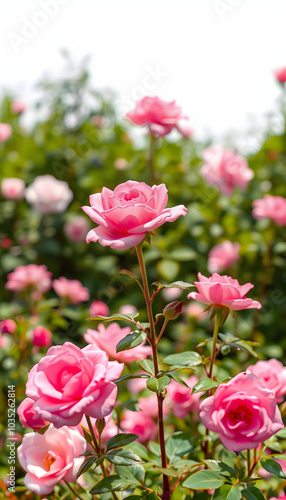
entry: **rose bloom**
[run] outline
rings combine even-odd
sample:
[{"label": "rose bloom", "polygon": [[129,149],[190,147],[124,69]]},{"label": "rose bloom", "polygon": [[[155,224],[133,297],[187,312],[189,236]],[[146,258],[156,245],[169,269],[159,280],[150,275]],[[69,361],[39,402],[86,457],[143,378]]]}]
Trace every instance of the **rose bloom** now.
[{"label": "rose bloom", "polygon": [[67,182],[61,181],[50,175],[43,175],[35,178],[33,182],[26,190],[26,200],[34,209],[36,211],[42,214],[60,213],[64,212],[73,198],[73,194],[69,187]]},{"label": "rose bloom", "polygon": [[44,427],[49,424],[49,422],[40,417],[37,413],[33,408],[35,401],[30,398],[25,398],[18,407],[17,411],[21,425],[26,428],[30,428],[34,430],[38,430]]},{"label": "rose bloom", "polygon": [[239,243],[233,243],[227,240],[213,247],[209,253],[208,260],[208,269],[210,273],[219,272],[232,266],[239,258],[239,251],[240,247]]},{"label": "rose bloom", "polygon": [[130,248],[139,244],[144,238],[146,233],[154,230],[166,222],[171,222],[177,219],[181,215],[186,215],[187,209],[182,205],[171,208],[165,208],[168,200],[167,190],[164,184],[157,186],[150,187],[143,182],[129,181],[119,185],[112,191],[104,187],[102,192],[90,196],[90,201],[91,207],[86,206],[82,207],[85,213],[99,226],[88,233],[86,239],[87,243],[98,240],[101,245],[122,250]]},{"label": "rose bloom", "polygon": [[82,349],[67,341],[64,345],[51,347],[43,358],[30,370],[26,387],[26,395],[35,401],[34,408],[41,417],[51,422],[58,428],[64,425],[75,426],[80,422],[84,414],[96,418],[103,418],[110,414],[114,406],[117,393],[117,387],[112,381],[120,377],[124,366],[116,361],[108,362],[107,354],[99,349],[94,345],[89,345]]},{"label": "rose bloom", "polygon": [[0,123],[0,143],[5,141],[11,136],[12,132],[12,127],[8,124],[4,123]]},{"label": "rose bloom", "polygon": [[136,307],[131,304],[125,304],[121,306],[120,305],[119,311],[118,309],[119,314],[127,315],[134,314],[138,313],[138,311]]},{"label": "rose bloom", "polygon": [[[146,378],[144,377],[141,378],[136,378],[128,380],[127,384],[128,390],[131,394],[137,394],[146,389]],[[137,374],[143,374],[143,372],[141,372]]]},{"label": "rose bloom", "polygon": [[274,71],[274,75],[277,80],[281,83],[284,83],[286,80],[286,67],[281,67],[283,68],[275,69]]},{"label": "rose bloom", "polygon": [[90,315],[93,316],[98,316],[96,315],[105,316],[109,316],[109,312],[110,313],[108,305],[101,301],[93,301],[90,306],[89,311]]},{"label": "rose bloom", "polygon": [[24,102],[17,100],[16,100],[11,103],[11,109],[14,114],[20,114],[24,112],[27,108],[26,102],[25,104]]},{"label": "rose bloom", "polygon": [[183,378],[189,387],[186,387],[173,380],[170,383],[167,388],[167,392],[168,396],[169,404],[173,411],[175,417],[180,418],[185,418],[191,411],[198,412],[199,408],[199,399],[203,393],[199,392],[192,395],[192,387],[198,382],[198,378],[194,375],[189,378]]},{"label": "rose bloom", "polygon": [[82,302],[89,300],[89,290],[81,284],[81,282],[77,280],[70,280],[64,277],[61,277],[53,281],[53,287],[55,291],[58,296],[67,298],[71,303],[76,305]]},{"label": "rose bloom", "polygon": [[52,342],[52,336],[51,331],[44,327],[39,325],[33,330],[32,335],[32,341],[33,345],[37,346],[42,347],[50,346]]},{"label": "rose bloom", "polygon": [[280,196],[265,195],[263,199],[256,200],[252,203],[253,209],[252,214],[254,218],[258,219],[267,218],[271,218],[278,225],[282,226],[286,225],[286,199]]},{"label": "rose bloom", "polygon": [[[139,398],[138,403],[138,407],[141,411],[145,415],[156,420],[158,417],[158,408],[157,395],[154,393],[147,397],[143,397]],[[163,414],[165,415],[169,413],[170,409],[165,405],[163,405]],[[145,383],[145,389],[146,387],[146,379],[144,379]]]},{"label": "rose bloom", "polygon": [[141,411],[137,412],[129,410],[124,410],[123,417],[120,423],[120,427],[124,432],[137,434],[139,436],[137,439],[138,442],[144,444],[149,441],[153,441],[156,439],[157,431],[157,425],[154,420]]},{"label": "rose bloom", "polygon": [[213,146],[204,150],[203,155],[204,164],[201,170],[201,175],[209,184],[217,186],[220,192],[229,196],[233,193],[235,186],[238,186],[241,190],[245,190],[249,181],[254,177],[254,173],[248,166],[246,160],[229,150],[225,150],[219,146]]},{"label": "rose bloom", "polygon": [[163,288],[162,293],[163,296],[166,301],[173,301],[179,298],[182,294],[182,289],[175,287],[172,287],[168,288]]},{"label": "rose bloom", "polygon": [[22,179],[18,178],[5,178],[2,180],[1,187],[1,192],[4,198],[12,200],[20,200],[24,198],[25,187],[25,183]]},{"label": "rose bloom", "polygon": [[157,97],[149,97],[147,96],[136,102],[134,109],[126,114],[125,118],[135,125],[144,125],[148,126],[153,135],[162,137],[168,134],[175,128],[181,131],[179,120],[186,119],[186,117],[182,115],[182,108],[176,105],[175,101],[167,102]]},{"label": "rose bloom", "polygon": [[241,286],[237,280],[225,275],[221,276],[215,272],[209,279],[200,273],[198,273],[199,282],[194,282],[197,288],[199,293],[195,292],[188,293],[187,299],[192,298],[204,304],[215,305],[228,308],[232,310],[240,310],[254,308],[260,309],[262,307],[260,303],[249,298],[245,297],[246,293],[255,286],[251,282]]},{"label": "rose bloom", "polygon": [[10,319],[6,319],[8,320],[4,320],[0,321],[0,329],[1,333],[12,334],[15,332],[17,326],[14,320]]},{"label": "rose bloom", "polygon": [[276,359],[271,359],[267,361],[259,361],[254,365],[249,366],[246,371],[255,375],[263,382],[265,386],[275,394],[276,400],[277,403],[281,403],[283,400],[286,393],[286,367],[282,366],[284,365]]},{"label": "rose bloom", "polygon": [[64,227],[64,231],[66,235],[71,241],[76,242],[80,242],[85,240],[85,238],[86,234],[89,229],[89,223],[84,216],[79,216],[75,218],[72,221],[65,223]]},{"label": "rose bloom", "polygon": [[195,318],[198,322],[203,322],[208,316],[208,314],[204,307],[200,304],[192,302],[184,310],[183,308],[183,313],[191,318]]},{"label": "rose bloom", "polygon": [[52,492],[56,484],[63,480],[70,482],[75,481],[79,469],[85,458],[81,456],[86,450],[86,442],[77,429],[73,429],[66,427],[59,429],[50,426],[48,430],[43,434],[35,433],[29,433],[24,435],[22,443],[17,450],[19,463],[27,473],[24,479],[24,483],[27,488],[38,495],[45,495]]},{"label": "rose bloom", "polygon": [[125,337],[132,332],[131,328],[129,327],[120,328],[119,324],[115,322],[109,324],[106,328],[103,324],[98,324],[98,330],[88,329],[86,334],[84,334],[84,339],[90,344],[95,344],[100,349],[106,352],[110,358],[126,363],[130,363],[137,360],[144,359],[153,353],[151,347],[141,344],[131,349],[116,353],[116,345]]},{"label": "rose bloom", "polygon": [[200,406],[200,417],[206,428],[219,434],[220,440],[227,449],[235,452],[255,448],[262,442],[269,438],[284,427],[279,409],[277,405],[274,393],[265,387],[262,381],[252,373],[241,373],[225,384],[220,384],[214,395],[205,399]]},{"label": "rose bloom", "polygon": [[52,273],[48,271],[45,265],[30,264],[25,266],[19,266],[12,272],[7,275],[8,280],[5,286],[7,290],[17,291],[21,291],[26,289],[31,286],[36,293],[38,297],[49,290],[51,286],[51,279]]}]

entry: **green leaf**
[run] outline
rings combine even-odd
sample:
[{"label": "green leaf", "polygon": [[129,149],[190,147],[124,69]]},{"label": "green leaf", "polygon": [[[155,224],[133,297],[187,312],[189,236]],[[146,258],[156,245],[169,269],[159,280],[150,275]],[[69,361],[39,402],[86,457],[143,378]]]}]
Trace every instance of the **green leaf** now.
[{"label": "green leaf", "polygon": [[118,475],[113,475],[103,479],[93,487],[90,491],[90,493],[95,495],[97,494],[101,494],[113,491],[119,491],[127,489],[130,485],[130,482],[124,478],[123,478]]},{"label": "green leaf", "polygon": [[193,387],[192,390],[192,394],[212,389],[218,386],[220,383],[209,378],[205,377],[204,377],[198,381]]},{"label": "green leaf", "polygon": [[168,355],[163,361],[165,363],[169,365],[178,365],[186,367],[187,366],[196,366],[201,364],[202,363],[202,359],[200,355],[196,352],[194,351],[186,351],[186,352],[175,354]]},{"label": "green leaf", "polygon": [[135,331],[130,334],[129,334],[125,337],[118,343],[116,347],[116,351],[117,353],[123,351],[131,349],[143,343],[146,339],[147,335],[145,332],[139,331]]},{"label": "green leaf", "polygon": [[222,486],[226,482],[226,478],[217,472],[212,470],[203,470],[195,473],[182,483],[183,486],[188,488],[195,489],[216,489]]},{"label": "green leaf", "polygon": [[126,374],[124,375],[123,375],[117,379],[112,381],[114,382],[112,383],[118,383],[124,380],[126,380],[138,378],[149,378],[149,375],[145,374],[135,375],[130,374]]},{"label": "green leaf", "polygon": [[151,452],[152,453],[157,456],[160,457],[161,457],[161,451],[159,443],[152,441],[151,440],[148,444],[148,446]]},{"label": "green leaf", "polygon": [[199,467],[197,466],[201,465],[201,462],[197,462],[193,460],[187,459],[178,459],[180,460],[176,460],[172,465],[174,469],[180,469],[180,472],[181,474],[189,470],[194,467]]},{"label": "green leaf", "polygon": [[130,444],[128,448],[129,449],[132,451],[142,459],[149,461],[149,457],[150,459],[148,452],[145,447],[141,444],[137,442],[134,442]]},{"label": "green leaf", "polygon": [[284,473],[280,464],[279,463],[272,459],[267,459],[265,460],[261,460],[261,462],[260,462],[263,468],[269,472],[276,475],[277,476],[284,479],[286,478],[286,474]]},{"label": "green leaf", "polygon": [[229,484],[225,484],[215,491],[213,498],[213,500],[240,500],[241,496],[241,492],[238,486],[234,486]]},{"label": "green leaf", "polygon": [[187,383],[178,375],[175,373],[168,373],[169,377],[181,385],[186,387],[190,389],[191,390]]},{"label": "green leaf", "polygon": [[159,467],[154,467],[154,471],[157,471],[161,473],[170,477],[173,477],[178,478],[179,476],[179,474],[171,469]]},{"label": "green leaf", "polygon": [[123,477],[137,484],[139,484],[144,480],[145,472],[144,468],[141,464],[137,464],[128,467],[124,466],[118,465],[115,466],[116,472],[120,477]]},{"label": "green leaf", "polygon": [[258,354],[252,349],[251,345],[250,345],[245,341],[240,341],[242,340],[235,342],[235,344],[229,343],[229,345],[231,345],[237,348],[237,347],[245,351],[246,351],[254,357],[257,358],[259,358]]},{"label": "green leaf", "polygon": [[265,497],[259,489],[253,486],[248,486],[247,488],[242,490],[241,493],[243,497],[247,500],[265,500]]},{"label": "green leaf", "polygon": [[82,474],[86,472],[94,463],[96,461],[96,457],[94,456],[87,458],[82,464],[79,469],[76,478],[77,478]]},{"label": "green leaf", "polygon": [[138,278],[138,276],[131,272],[125,269],[122,269],[116,272],[118,273],[115,274],[119,274],[126,275],[133,279],[137,282],[139,281]]},{"label": "green leaf", "polygon": [[112,321],[116,321],[120,320],[123,321],[130,322],[134,323],[134,318],[136,318],[139,314],[140,313],[136,313],[127,315],[120,314],[116,314],[109,316],[104,316],[98,315],[93,317],[87,318],[90,320],[97,320],[109,322]]},{"label": "green leaf", "polygon": [[159,282],[153,282],[152,285],[156,286],[159,288],[172,288],[187,289],[191,287],[194,287],[194,285],[187,282],[181,281],[177,281],[170,284],[163,284]]},{"label": "green leaf", "polygon": [[135,454],[130,450],[126,449],[118,449],[120,450],[115,450],[111,452],[106,455],[106,459],[112,463],[116,465],[122,465],[127,466],[136,464],[137,462],[141,462],[141,458]]},{"label": "green leaf", "polygon": [[112,449],[124,446],[136,440],[139,436],[135,434],[129,433],[123,433],[115,436],[111,438],[107,441],[107,450],[108,452],[111,448]]},{"label": "green leaf", "polygon": [[226,476],[229,476],[236,477],[235,471],[229,466],[225,463],[221,461],[209,459],[205,459],[204,462],[208,467],[209,468],[218,472]]},{"label": "green leaf", "polygon": [[154,374],[154,365],[152,361],[151,360],[143,359],[145,360],[141,360],[137,361],[138,364],[143,370],[152,375]]},{"label": "green leaf", "polygon": [[172,436],[169,437],[166,442],[166,452],[167,456],[170,461],[170,463],[174,463],[178,461],[178,459],[192,450],[192,444],[190,434],[181,432],[177,432]]},{"label": "green leaf", "polygon": [[280,438],[285,439],[286,437],[286,427],[283,428],[275,434],[275,436]]},{"label": "green leaf", "polygon": [[147,387],[150,391],[155,392],[158,394],[162,393],[163,390],[169,385],[170,381],[171,381],[169,376],[165,375],[161,376],[163,377],[158,378],[152,377],[148,379],[146,383]]}]

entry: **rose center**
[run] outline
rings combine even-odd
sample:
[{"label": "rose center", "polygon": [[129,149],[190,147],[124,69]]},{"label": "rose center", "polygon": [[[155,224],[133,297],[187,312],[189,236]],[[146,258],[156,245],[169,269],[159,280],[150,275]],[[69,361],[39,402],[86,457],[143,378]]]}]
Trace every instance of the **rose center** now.
[{"label": "rose center", "polygon": [[247,425],[251,422],[252,418],[252,413],[249,407],[245,404],[241,403],[236,409],[233,409],[229,411],[228,416],[229,420],[234,424],[244,421]]},{"label": "rose center", "polygon": [[49,451],[45,456],[45,458],[43,460],[44,465],[47,471],[50,471],[50,469],[52,465],[56,460],[56,456],[54,452],[53,451]]},{"label": "rose center", "polygon": [[135,198],[138,198],[139,194],[139,191],[136,189],[132,189],[127,193],[125,193],[123,198],[124,198],[125,201],[129,201]]}]

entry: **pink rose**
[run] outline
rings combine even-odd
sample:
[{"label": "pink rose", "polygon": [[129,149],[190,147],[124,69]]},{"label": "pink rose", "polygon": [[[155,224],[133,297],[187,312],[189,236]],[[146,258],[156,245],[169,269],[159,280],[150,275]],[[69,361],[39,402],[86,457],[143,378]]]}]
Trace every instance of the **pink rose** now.
[{"label": "pink rose", "polygon": [[137,441],[144,444],[149,441],[153,441],[156,439],[157,431],[157,426],[154,420],[141,411],[137,412],[129,410],[125,410],[123,414],[123,418],[120,424],[121,429],[125,432],[129,433],[133,433],[138,435]]},{"label": "pink rose", "polygon": [[225,447],[231,451],[238,452],[256,447],[284,427],[279,409],[276,403],[275,396],[273,392],[266,388],[261,380],[253,374],[249,373],[241,373],[225,384],[220,384],[214,395],[205,399],[200,406],[200,417],[206,428],[219,434],[220,439]]},{"label": "pink rose", "polygon": [[239,258],[239,251],[240,247],[239,243],[233,243],[227,240],[213,247],[210,252],[208,258],[208,269],[210,273],[219,272],[232,266]]},{"label": "pink rose", "polygon": [[201,175],[209,184],[217,186],[220,192],[229,196],[231,195],[235,187],[238,186],[241,190],[245,190],[249,181],[254,177],[253,171],[248,166],[246,160],[229,150],[225,150],[219,146],[213,146],[204,150],[203,155],[204,164],[201,170]]},{"label": "pink rose", "polygon": [[[138,407],[141,411],[145,415],[156,420],[158,417],[158,408],[157,395],[154,393],[147,397],[143,397],[139,398],[138,403]],[[169,413],[170,409],[165,405],[163,407],[163,414],[166,415]],[[146,378],[145,380],[145,389],[146,387]]]},{"label": "pink rose", "polygon": [[0,123],[0,143],[5,141],[11,136],[12,132],[12,127],[8,124],[4,123]]},{"label": "pink rose", "polygon": [[34,292],[36,292],[38,297],[49,290],[51,286],[51,279],[52,273],[48,271],[45,265],[30,264],[25,266],[19,266],[12,272],[7,275],[8,280],[5,286],[7,290],[20,291],[24,290],[31,286]]},{"label": "pink rose", "polygon": [[128,315],[134,314],[138,313],[138,311],[136,307],[131,304],[125,304],[121,306],[120,307],[118,310],[119,314]]},{"label": "pink rose", "polygon": [[[146,378],[133,378],[135,379],[128,380],[127,384],[128,390],[131,394],[137,394],[146,389]],[[138,373],[140,374],[144,373],[142,372]]]},{"label": "pink rose", "polygon": [[91,230],[87,235],[86,242],[97,241],[102,245],[122,250],[130,248],[139,244],[144,238],[146,233],[154,230],[166,222],[171,222],[177,219],[181,215],[186,215],[187,210],[182,204],[173,208],[165,208],[168,200],[167,190],[164,184],[157,186],[150,187],[143,182],[127,181],[126,183],[118,185],[113,191],[103,187],[102,193],[98,193],[90,196],[90,201],[91,207],[86,206],[82,207],[84,211],[99,227]]},{"label": "pink rose", "polygon": [[88,329],[86,334],[84,334],[84,339],[90,344],[95,344],[100,349],[106,352],[110,358],[126,363],[130,363],[137,360],[146,358],[147,356],[152,354],[152,348],[141,344],[131,349],[116,353],[116,346],[122,339],[132,332],[130,327],[122,328],[115,322],[109,324],[106,328],[103,324],[98,324],[98,330]]},{"label": "pink rose", "polygon": [[89,311],[89,312],[91,316],[99,316],[97,315],[104,316],[109,316],[109,312],[110,313],[108,305],[101,301],[93,301],[90,306]]},{"label": "pink rose", "polygon": [[59,213],[64,212],[73,198],[73,194],[69,187],[67,182],[61,181],[50,175],[43,175],[35,178],[33,182],[26,190],[26,200],[36,211],[42,214]]},{"label": "pink rose", "polygon": [[196,376],[192,376],[189,378],[183,378],[189,387],[186,387],[173,380],[171,382],[167,387],[167,391],[169,403],[173,410],[175,417],[180,418],[185,418],[191,411],[198,412],[199,408],[199,400],[202,394],[201,392],[192,395],[192,387],[198,382],[198,378]]},{"label": "pink rose", "polygon": [[66,223],[64,226],[64,231],[66,235],[71,241],[76,242],[84,241],[85,239],[86,234],[89,229],[89,223],[84,216],[78,216],[71,221]]},{"label": "pink rose", "polygon": [[32,335],[32,341],[33,345],[37,346],[42,347],[50,346],[52,342],[52,336],[51,331],[44,327],[39,325],[33,330]]},{"label": "pink rose", "polygon": [[76,305],[82,302],[89,300],[89,292],[88,288],[84,287],[83,286],[80,281],[76,280],[70,280],[64,277],[61,277],[53,281],[53,287],[55,291],[58,296],[67,298],[71,303]]},{"label": "pink rose", "polygon": [[35,401],[30,398],[25,398],[18,407],[17,411],[21,425],[26,428],[30,428],[34,430],[38,430],[44,427],[49,424],[49,422],[40,417],[37,413],[33,408]]},{"label": "pink rose", "polygon": [[192,298],[204,304],[215,305],[228,308],[232,310],[240,310],[254,308],[260,309],[262,307],[260,303],[244,296],[247,292],[255,286],[251,282],[241,286],[237,280],[225,275],[221,276],[215,272],[209,279],[200,273],[198,273],[199,282],[194,282],[199,292],[192,292],[188,294],[187,298]]},{"label": "pink rose", "polygon": [[26,387],[26,395],[35,401],[34,408],[41,417],[51,422],[58,428],[64,425],[75,426],[80,422],[84,414],[96,418],[103,418],[111,413],[115,403],[117,392],[117,387],[112,381],[120,376],[124,366],[114,361],[109,363],[106,353],[100,350],[94,345],[89,345],[82,349],[67,341],[64,345],[51,347],[44,358],[30,370]]},{"label": "pink rose", "polygon": [[17,100],[16,100],[11,103],[11,109],[14,114],[20,114],[24,112],[27,108],[26,102],[25,104],[24,102]]},{"label": "pink rose", "polygon": [[284,365],[276,359],[271,359],[267,361],[259,361],[254,365],[249,366],[246,371],[255,375],[262,381],[266,388],[272,391],[275,395],[277,403],[281,403],[284,399],[283,397],[286,393],[286,367],[282,366]]},{"label": "pink rose", "polygon": [[256,200],[251,204],[254,208],[252,212],[253,217],[257,219],[265,218],[269,218],[273,219],[276,224],[282,226],[286,225],[286,199],[280,196],[265,195],[263,199]]},{"label": "pink rose", "polygon": [[50,426],[48,430],[42,435],[38,433],[29,433],[24,435],[22,443],[17,450],[19,462],[22,467],[27,473],[24,479],[24,483],[27,488],[38,495],[45,495],[52,492],[56,484],[63,480],[68,482],[72,482],[76,480],[77,473],[85,458],[81,456],[86,450],[86,444],[85,440],[77,430],[66,427],[59,429]]},{"label": "pink rose", "polygon": [[286,67],[281,67],[283,68],[275,69],[274,72],[273,71],[275,77],[280,83],[284,83],[286,80]]},{"label": "pink rose", "polygon": [[198,322],[203,322],[208,316],[208,314],[204,307],[200,304],[194,303],[190,303],[183,311],[183,313],[191,318],[195,318]]},{"label": "pink rose", "polygon": [[172,287],[170,288],[165,288],[162,290],[162,294],[163,296],[166,301],[173,301],[179,298],[182,294],[182,289],[176,287]]},{"label": "pink rose", "polygon": [[4,198],[12,200],[20,200],[24,198],[25,187],[25,183],[22,179],[18,178],[5,178],[2,180],[1,187],[1,192]]},{"label": "pink rose", "polygon": [[4,320],[0,321],[0,329],[1,333],[12,334],[15,332],[17,326],[14,320],[10,319],[6,319],[8,320]]}]

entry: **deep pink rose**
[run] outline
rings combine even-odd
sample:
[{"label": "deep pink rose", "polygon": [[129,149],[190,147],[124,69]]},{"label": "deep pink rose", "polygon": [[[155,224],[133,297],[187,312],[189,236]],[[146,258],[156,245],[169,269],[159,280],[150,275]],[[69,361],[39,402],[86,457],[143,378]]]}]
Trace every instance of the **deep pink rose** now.
[{"label": "deep pink rose", "polygon": [[164,184],[151,187],[143,182],[127,181],[126,183],[118,185],[113,191],[103,187],[102,193],[98,193],[90,196],[90,201],[91,207],[86,206],[82,207],[85,213],[99,226],[88,233],[86,239],[87,243],[98,240],[101,245],[122,250],[130,248],[139,244],[144,238],[146,233],[154,230],[166,222],[171,222],[177,219],[181,215],[186,215],[187,209],[182,205],[171,208],[165,208],[168,200],[167,190]]},{"label": "deep pink rose", "polygon": [[12,200],[20,200],[24,198],[25,188],[25,183],[22,179],[18,178],[5,178],[2,180],[1,187],[1,192],[4,198]]},{"label": "deep pink rose", "polygon": [[42,347],[50,346],[52,342],[52,335],[51,331],[46,328],[42,326],[39,325],[33,330],[32,335],[32,341],[33,345],[37,346]]},{"label": "deep pink rose", "polygon": [[108,305],[101,301],[93,301],[90,306],[89,311],[90,315],[93,316],[98,316],[96,315],[105,316],[109,316],[109,309]]},{"label": "deep pink rose", "polygon": [[[158,408],[157,395],[153,393],[150,396],[144,397],[139,398],[138,403],[138,407],[141,411],[145,415],[156,420],[158,419]],[[170,408],[165,405],[163,407],[163,414],[166,415],[170,412]],[[145,380],[145,389],[146,387],[146,378]]]},{"label": "deep pink rose", "polygon": [[147,96],[136,102],[135,108],[127,113],[125,117],[127,119],[132,123],[138,125],[146,125],[155,136],[164,136],[168,134],[175,128],[184,135],[190,135],[191,133],[190,129],[186,130],[185,131],[184,126],[181,130],[180,120],[188,119],[182,115],[182,108],[176,105],[175,101],[167,102],[157,97],[149,97]]},{"label": "deep pink rose", "polygon": [[12,334],[15,332],[17,326],[14,320],[10,319],[6,319],[8,320],[4,320],[0,321],[0,329],[1,333]]},{"label": "deep pink rose", "polygon": [[84,216],[79,216],[70,221],[65,223],[64,227],[64,231],[66,235],[71,241],[76,242],[80,242],[85,240],[86,234],[90,227],[89,222]]},{"label": "deep pink rose", "polygon": [[118,343],[132,331],[130,327],[121,328],[118,323],[114,322],[109,324],[106,328],[103,324],[98,324],[98,330],[88,329],[86,334],[84,334],[84,338],[88,343],[93,344],[107,353],[110,358],[126,363],[130,363],[137,360],[143,359],[152,354],[152,348],[141,344],[131,349],[116,353],[116,347]]},{"label": "deep pink rose", "polygon": [[245,190],[249,182],[254,176],[253,171],[248,166],[246,160],[229,150],[225,150],[219,146],[212,146],[203,151],[203,156],[204,164],[201,170],[201,175],[209,184],[217,186],[220,192],[229,196],[231,195],[235,187],[238,186],[241,190]]},{"label": "deep pink rose", "polygon": [[64,425],[75,426],[81,421],[83,414],[96,418],[103,418],[111,413],[115,403],[117,392],[117,386],[111,381],[119,378],[124,366],[116,361],[108,362],[108,358],[105,352],[100,350],[94,345],[89,345],[82,349],[67,341],[64,345],[51,347],[44,358],[30,370],[26,387],[26,395],[35,401],[34,408],[41,417],[53,423],[57,428]]},{"label": "deep pink rose", "polygon": [[30,428],[34,430],[38,430],[44,427],[49,424],[49,422],[40,417],[34,409],[33,406],[35,401],[30,398],[25,398],[18,407],[17,411],[21,425],[26,428]]},{"label": "deep pink rose", "polygon": [[5,141],[11,136],[12,132],[12,127],[8,124],[4,123],[0,123],[0,143]]},{"label": "deep pink rose", "polygon": [[36,211],[42,214],[59,213],[64,212],[73,198],[73,194],[69,187],[67,182],[59,180],[48,174],[36,177],[32,184],[26,189],[26,200]]},{"label": "deep pink rose", "polygon": [[16,100],[11,103],[11,109],[14,114],[20,114],[24,112],[27,108],[27,104],[21,101],[17,100]]},{"label": "deep pink rose", "polygon": [[77,280],[70,280],[64,277],[61,277],[53,281],[53,287],[55,291],[58,296],[67,298],[71,303],[76,305],[82,302],[89,300],[89,290],[81,284],[81,282]]},{"label": "deep pink rose", "polygon": [[256,200],[252,203],[253,209],[252,214],[254,218],[259,219],[265,218],[269,218],[273,219],[276,224],[282,226],[286,225],[286,199],[280,196],[265,195],[263,199]]},{"label": "deep pink rose", "polygon": [[191,411],[198,412],[199,408],[199,399],[203,393],[199,392],[192,395],[192,387],[198,382],[198,378],[194,375],[189,378],[182,377],[183,379],[189,387],[186,387],[173,380],[170,383],[167,388],[168,402],[173,411],[175,417],[180,418],[185,418]]},{"label": "deep pink rose", "polygon": [[140,443],[146,443],[149,441],[153,441],[156,439],[157,431],[157,425],[154,420],[141,411],[136,412],[129,410],[125,410],[123,414],[123,418],[120,423],[120,426],[123,431],[129,433],[133,433],[138,435],[137,441]]},{"label": "deep pink rose", "polygon": [[238,452],[256,447],[284,427],[279,409],[277,405],[274,393],[265,387],[262,381],[252,373],[241,373],[225,384],[220,384],[214,395],[205,399],[200,406],[200,417],[206,428],[218,434],[224,446],[231,451]]},{"label": "deep pink rose", "polygon": [[24,435],[22,443],[17,450],[19,462],[22,467],[27,473],[24,479],[24,483],[27,488],[38,495],[45,495],[52,492],[56,484],[63,480],[68,482],[72,482],[76,480],[77,473],[85,458],[81,456],[86,450],[86,442],[77,429],[73,429],[66,427],[59,429],[50,426],[48,430],[42,435],[38,433],[29,433]]},{"label": "deep pink rose", "polygon": [[239,258],[239,251],[240,247],[239,243],[233,243],[227,240],[213,247],[209,253],[208,260],[208,270],[212,273],[216,272],[220,272],[232,266]]},{"label": "deep pink rose", "polygon": [[30,264],[25,266],[19,266],[12,272],[7,275],[8,280],[5,286],[6,289],[14,291],[21,291],[31,287],[38,297],[49,290],[51,286],[51,279],[52,273],[48,271],[45,265]]},{"label": "deep pink rose", "polygon": [[284,365],[276,359],[271,359],[267,361],[259,361],[254,365],[249,366],[246,371],[255,375],[262,381],[265,386],[275,394],[276,400],[277,403],[281,403],[283,400],[286,393],[286,367],[282,366]]},{"label": "deep pink rose", "polygon": [[188,294],[187,298],[192,298],[204,304],[215,305],[228,308],[232,310],[240,310],[254,308],[260,309],[262,307],[260,303],[249,298],[245,297],[246,293],[255,286],[251,282],[241,286],[237,280],[225,275],[221,276],[215,272],[209,279],[200,273],[198,273],[199,282],[194,282],[197,288],[199,293],[195,292],[192,292]]},{"label": "deep pink rose", "polygon": [[277,80],[281,83],[284,83],[286,80],[286,67],[281,67],[283,68],[275,69],[274,71],[274,75]]}]

